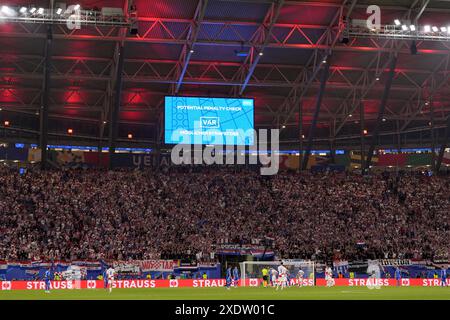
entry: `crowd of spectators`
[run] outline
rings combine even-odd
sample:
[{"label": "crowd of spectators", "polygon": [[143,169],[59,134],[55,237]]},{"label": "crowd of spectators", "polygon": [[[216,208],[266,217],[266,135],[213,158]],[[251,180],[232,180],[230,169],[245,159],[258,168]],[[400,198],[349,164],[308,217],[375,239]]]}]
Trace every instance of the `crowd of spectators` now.
[{"label": "crowd of spectators", "polygon": [[245,244],[263,238],[273,239],[272,248],[280,258],[329,259],[336,255],[343,259],[374,258],[421,258],[448,257],[450,249],[450,178],[409,173],[395,176],[364,176],[348,173],[282,173],[268,177],[252,170],[211,169],[187,170],[129,171],[75,170],[47,171],[30,171],[23,175],[7,169],[0,169],[0,260],[12,260],[150,259],[168,255],[209,254],[215,250],[218,242]]}]

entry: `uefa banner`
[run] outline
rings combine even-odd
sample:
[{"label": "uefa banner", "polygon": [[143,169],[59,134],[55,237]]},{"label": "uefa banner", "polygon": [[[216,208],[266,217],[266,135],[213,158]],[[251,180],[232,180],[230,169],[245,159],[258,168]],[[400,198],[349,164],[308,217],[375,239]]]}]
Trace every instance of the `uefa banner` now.
[{"label": "uefa banner", "polygon": [[111,163],[114,168],[135,168],[144,169],[153,167],[164,166],[168,166],[172,165],[170,154],[146,154],[124,153],[116,153],[110,158]]},{"label": "uefa banner", "polygon": [[[114,280],[111,286],[115,289],[154,288],[196,288],[219,287],[225,287],[226,283],[226,279],[183,279],[161,280],[152,280],[147,279],[143,280]],[[382,287],[395,286],[401,286],[438,287],[442,284],[440,279],[413,279],[405,278],[400,280],[398,284],[396,279],[367,279],[360,278],[356,279],[335,279],[335,285],[344,287],[367,286],[378,286]],[[65,290],[82,289],[104,289],[104,282],[101,280],[83,280],[79,281],[51,281],[51,289],[56,290],[67,289]],[[45,281],[1,281],[0,286],[1,290],[45,290]],[[262,279],[245,279],[245,286],[252,287],[259,287],[262,283]],[[303,279],[302,286],[314,286],[314,279]],[[326,286],[326,280],[321,278],[316,280],[316,286]],[[290,285],[298,285],[298,279],[291,279]],[[450,287],[450,279],[447,279],[446,285]],[[240,280],[237,286],[243,286],[242,280]]]}]

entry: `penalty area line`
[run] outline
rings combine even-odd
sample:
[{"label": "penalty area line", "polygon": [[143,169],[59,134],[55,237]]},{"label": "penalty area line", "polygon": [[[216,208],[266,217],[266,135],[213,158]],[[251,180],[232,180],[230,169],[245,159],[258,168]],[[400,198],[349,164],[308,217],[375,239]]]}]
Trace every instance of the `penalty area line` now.
[{"label": "penalty area line", "polygon": [[371,290],[369,291],[340,291],[340,292],[345,294],[346,293],[352,294],[353,293],[369,293],[378,292],[380,291],[375,291]]}]

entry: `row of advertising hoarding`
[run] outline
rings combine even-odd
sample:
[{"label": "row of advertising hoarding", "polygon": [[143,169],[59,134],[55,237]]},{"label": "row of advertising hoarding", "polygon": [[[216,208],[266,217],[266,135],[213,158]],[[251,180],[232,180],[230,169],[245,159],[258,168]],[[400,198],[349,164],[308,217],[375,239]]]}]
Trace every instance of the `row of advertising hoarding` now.
[{"label": "row of advertising hoarding", "polygon": [[[441,276],[441,270],[445,269],[446,273],[450,275],[450,261],[447,259],[436,259],[431,260],[392,259],[370,260],[352,260],[354,261],[339,260],[333,261],[333,271],[336,276],[340,274],[347,278],[356,277],[360,277],[363,275],[367,275],[370,265],[377,265],[379,268],[381,276],[384,278],[394,277],[396,269],[400,270],[401,277],[406,278],[433,278]],[[316,273],[322,272],[320,264],[316,264]]]},{"label": "row of advertising hoarding", "polygon": [[[122,278],[149,278],[153,279],[160,278],[165,279],[169,275],[181,278],[191,278],[202,277],[204,273],[209,279],[221,277],[221,265],[217,263],[187,263],[180,260],[150,259],[146,260],[116,261],[76,261],[68,262],[56,261],[52,262],[40,261],[13,262],[0,261],[0,280],[39,280],[43,279],[45,271],[50,268],[53,274],[65,272],[70,267],[77,266],[84,271],[85,279],[97,279],[111,265]],[[449,259],[421,260],[399,259],[384,259],[380,260],[357,260],[353,261],[339,260],[333,261],[333,271],[336,278],[341,274],[346,278],[368,278],[368,268],[370,263],[376,263],[379,267],[383,278],[393,277],[396,268],[400,268],[402,277],[407,278],[430,278],[439,277],[441,269],[446,269],[450,279]],[[315,266],[315,278],[324,278],[325,263],[317,262]],[[235,253],[235,248],[226,247],[220,250],[232,249]],[[218,253],[216,254],[231,254],[228,252]],[[246,251],[243,255],[249,255]],[[267,260],[273,260],[273,256]]]},{"label": "row of advertising hoarding", "polygon": [[102,260],[98,261],[78,261],[66,262],[58,261],[52,262],[34,261],[20,262],[0,261],[0,280],[38,280],[43,279],[46,269],[51,268],[53,276],[57,273],[63,273],[71,267],[75,266],[79,267],[87,279],[96,279],[103,274],[104,270],[111,266],[124,278],[166,278],[170,275],[176,277],[201,277],[204,273],[209,278],[220,278],[220,265],[215,263],[207,264],[191,264],[183,263],[179,260],[147,259],[149,260],[116,261],[106,262]]},{"label": "row of advertising hoarding", "polygon": [[[112,289],[128,289],[143,288],[147,289],[160,288],[197,288],[220,287],[226,287],[226,279],[217,278],[219,279],[182,279],[160,280],[151,280],[147,279],[143,280],[136,279],[116,280],[112,282]],[[398,286],[439,287],[443,285],[440,279],[416,279],[404,278],[399,281],[392,279],[382,279],[356,278],[354,279],[335,279],[335,285],[346,287],[371,286],[387,287]],[[51,281],[50,290],[57,290],[91,289],[105,289],[105,283],[101,280],[84,280],[76,281],[72,281]],[[0,281],[0,289],[4,291],[7,290],[45,290],[45,281]],[[326,280],[322,278],[314,279],[302,279],[301,286],[327,286]],[[251,279],[239,280],[238,286],[257,287],[262,285],[262,279],[258,278],[249,278]],[[296,279],[290,279],[290,285],[298,285],[300,280]],[[450,286],[450,279],[447,279],[446,286]]]},{"label": "row of advertising hoarding", "polygon": [[[61,167],[71,167],[75,168],[92,167],[100,167],[105,168],[109,166],[109,162],[112,161],[112,167],[119,168],[149,168],[159,166],[168,166],[172,165],[171,157],[169,153],[162,154],[150,153],[117,153],[110,159],[109,154],[105,152],[85,151],[59,150],[49,150],[49,160]],[[408,168],[415,167],[424,167],[431,166],[433,162],[433,154],[429,152],[427,153],[380,153],[372,158],[372,166],[381,168],[392,167]],[[354,151],[350,151],[343,154],[335,154],[333,164],[329,154],[310,156],[307,167],[309,169],[315,169],[326,168],[330,170],[342,171],[342,170],[359,168],[361,164],[361,156],[359,152]],[[40,162],[41,158],[41,153],[39,149],[35,148],[17,148],[13,146],[3,147],[0,147],[0,160],[4,160],[28,163],[33,163]],[[299,167],[299,156],[294,154],[280,154],[280,169],[289,170],[297,170]],[[445,152],[442,164],[443,167],[450,166],[450,152]]]}]

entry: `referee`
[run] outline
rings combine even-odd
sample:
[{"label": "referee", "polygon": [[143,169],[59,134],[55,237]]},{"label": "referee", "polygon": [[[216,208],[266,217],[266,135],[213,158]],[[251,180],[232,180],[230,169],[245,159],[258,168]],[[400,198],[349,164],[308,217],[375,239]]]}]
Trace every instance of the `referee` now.
[{"label": "referee", "polygon": [[262,274],[263,284],[264,287],[267,287],[269,279],[268,272],[268,270],[265,266],[262,270]]}]

